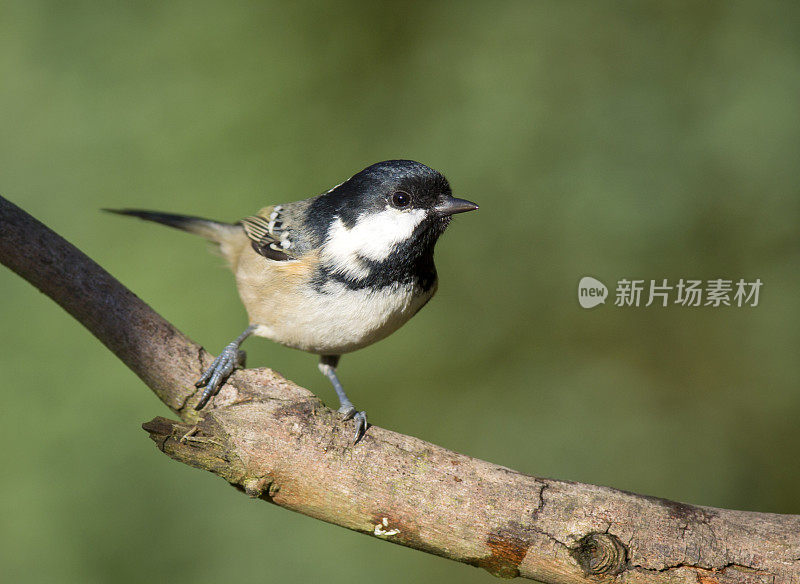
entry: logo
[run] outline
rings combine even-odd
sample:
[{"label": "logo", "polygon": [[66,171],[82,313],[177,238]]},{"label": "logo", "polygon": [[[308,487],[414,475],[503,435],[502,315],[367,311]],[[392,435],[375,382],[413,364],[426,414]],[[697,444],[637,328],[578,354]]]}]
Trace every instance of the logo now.
[{"label": "logo", "polygon": [[578,301],[582,307],[588,309],[604,303],[608,295],[608,288],[600,281],[590,276],[586,276],[580,279],[578,286]]},{"label": "logo", "polygon": [[[707,280],[681,278],[676,281],[664,278],[660,280],[631,279],[623,278],[616,282],[614,307],[665,307],[673,305],[685,307],[755,307],[759,305],[760,290],[764,283],[758,278],[752,281],[719,278]],[[578,301],[583,308],[589,309],[606,302],[608,295],[608,288],[601,282],[593,277],[585,276],[580,279],[578,286]]]}]

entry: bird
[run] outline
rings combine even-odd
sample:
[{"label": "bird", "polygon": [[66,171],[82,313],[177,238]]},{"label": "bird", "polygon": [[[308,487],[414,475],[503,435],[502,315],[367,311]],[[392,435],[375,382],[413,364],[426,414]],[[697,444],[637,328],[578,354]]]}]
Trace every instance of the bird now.
[{"label": "bird", "polygon": [[204,389],[194,409],[201,410],[243,360],[242,342],[252,335],[264,337],[288,347],[319,355],[319,370],[332,384],[340,403],[338,410],[345,420],[355,421],[354,444],[359,442],[367,429],[366,411],[359,411],[349,399],[336,373],[341,356],[384,339],[408,321],[432,298],[439,284],[434,261],[434,247],[455,214],[478,209],[478,204],[453,196],[449,181],[439,172],[414,160],[387,160],[370,165],[324,193],[299,201],[268,206],[232,224],[188,215],[136,209],[103,209],[110,212],[155,222],[196,234],[216,244],[233,272],[240,297],[248,316],[248,327],[222,350],[195,385]]}]

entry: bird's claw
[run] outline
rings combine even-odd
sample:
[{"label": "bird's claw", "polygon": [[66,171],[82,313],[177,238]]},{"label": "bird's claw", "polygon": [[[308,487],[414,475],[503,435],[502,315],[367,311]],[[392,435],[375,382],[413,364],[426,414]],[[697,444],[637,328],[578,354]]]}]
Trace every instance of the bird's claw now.
[{"label": "bird's claw", "polygon": [[355,431],[353,443],[354,444],[358,443],[363,436],[368,426],[366,412],[364,411],[359,411],[352,405],[344,405],[337,410],[344,415],[344,420],[347,421],[353,419],[355,423]]},{"label": "bird's claw", "polygon": [[195,384],[196,388],[205,387],[197,404],[194,409],[199,410],[205,406],[211,397],[217,394],[221,385],[230,375],[237,366],[243,366],[245,359],[245,352],[238,350],[238,346],[234,344],[229,344],[214,360],[209,368],[205,371],[201,377]]}]

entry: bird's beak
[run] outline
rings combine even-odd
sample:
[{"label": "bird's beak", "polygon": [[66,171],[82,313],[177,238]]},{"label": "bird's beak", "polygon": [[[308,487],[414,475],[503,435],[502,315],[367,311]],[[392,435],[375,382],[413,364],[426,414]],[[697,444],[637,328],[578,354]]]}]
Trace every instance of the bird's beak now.
[{"label": "bird's beak", "polygon": [[448,196],[449,197],[435,207],[435,211],[442,216],[446,216],[475,210],[480,207],[476,204],[467,200]]}]

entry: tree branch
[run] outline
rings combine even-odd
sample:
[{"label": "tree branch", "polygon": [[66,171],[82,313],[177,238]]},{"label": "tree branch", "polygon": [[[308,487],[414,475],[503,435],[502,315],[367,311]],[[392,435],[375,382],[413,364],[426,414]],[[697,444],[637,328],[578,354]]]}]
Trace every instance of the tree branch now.
[{"label": "tree branch", "polygon": [[626,583],[723,583],[800,582],[800,517],[699,507],[597,486],[533,477],[374,426],[355,447],[350,443],[350,430],[312,394],[268,369],[236,371],[210,406],[198,414],[192,407],[199,396],[192,383],[212,358],[74,246],[0,196],[0,260],[67,310],[133,370],[182,421],[157,418],[143,425],[160,450],[176,460],[215,473],[249,495],[366,534],[483,568],[501,577],[521,576],[556,584],[614,581]]}]

